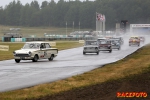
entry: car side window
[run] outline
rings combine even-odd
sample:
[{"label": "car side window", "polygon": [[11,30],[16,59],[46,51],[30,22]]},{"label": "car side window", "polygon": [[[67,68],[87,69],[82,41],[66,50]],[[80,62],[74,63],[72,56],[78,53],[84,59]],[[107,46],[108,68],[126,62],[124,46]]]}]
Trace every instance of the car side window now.
[{"label": "car side window", "polygon": [[42,49],[46,48],[45,47],[45,44],[43,42],[40,47]]},{"label": "car side window", "polygon": [[45,44],[46,48],[51,48],[49,44],[47,43]]}]

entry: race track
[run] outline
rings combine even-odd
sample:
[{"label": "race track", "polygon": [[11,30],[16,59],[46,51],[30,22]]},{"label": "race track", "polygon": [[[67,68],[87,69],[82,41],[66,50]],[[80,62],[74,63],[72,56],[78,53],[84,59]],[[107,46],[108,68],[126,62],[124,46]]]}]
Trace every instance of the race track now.
[{"label": "race track", "polygon": [[[99,55],[93,54],[91,54],[83,55],[83,47],[65,50],[59,51],[58,55],[54,60],[54,61],[43,60],[39,60],[38,62],[26,61],[22,61],[19,63],[15,63],[14,59],[10,60],[2,61],[0,61],[0,92],[10,91],[13,90],[29,87],[40,84],[45,83],[51,82],[69,77],[89,71],[102,66],[108,63],[111,63],[119,60],[123,58],[132,53],[144,45],[150,42],[148,41],[147,41],[139,47],[135,46],[129,47],[128,42],[129,37],[125,35],[124,39],[124,43],[121,49],[122,50],[113,50],[112,53],[107,52],[100,52]],[[145,39],[148,40],[148,37]]]}]

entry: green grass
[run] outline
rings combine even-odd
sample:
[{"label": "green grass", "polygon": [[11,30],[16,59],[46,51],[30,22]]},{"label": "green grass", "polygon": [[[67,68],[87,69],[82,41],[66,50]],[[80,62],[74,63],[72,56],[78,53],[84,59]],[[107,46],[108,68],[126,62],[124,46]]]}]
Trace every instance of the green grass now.
[{"label": "green grass", "polygon": [[[71,28],[67,28],[67,34],[66,32],[66,28],[64,27],[65,28],[50,27],[29,27],[15,26],[6,26],[0,25],[0,41],[2,36],[3,38],[3,34],[6,33],[10,33],[10,30],[8,29],[13,28],[21,28],[21,30],[19,31],[17,31],[23,35],[23,37],[30,37],[30,35],[35,35],[37,37],[44,37],[44,33],[51,34],[67,35],[69,35],[72,31],[73,33],[73,29]],[[88,31],[92,29],[90,29],[80,29],[80,31]],[[74,28],[74,31],[78,31],[79,29],[78,28]]]}]

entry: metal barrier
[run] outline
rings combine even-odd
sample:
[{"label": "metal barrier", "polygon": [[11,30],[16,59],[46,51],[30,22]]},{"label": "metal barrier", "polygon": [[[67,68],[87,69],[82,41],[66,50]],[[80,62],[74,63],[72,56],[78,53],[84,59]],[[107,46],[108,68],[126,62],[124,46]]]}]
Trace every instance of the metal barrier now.
[{"label": "metal barrier", "polygon": [[71,37],[63,38],[57,38],[53,37],[55,38],[26,38],[26,41],[48,41],[61,40],[65,40],[72,41],[85,40],[94,40],[96,38],[92,37],[86,37],[82,38],[84,37],[76,38]]},{"label": "metal barrier", "polygon": [[31,38],[16,38],[6,37],[2,37],[2,42],[20,42],[33,41],[49,41],[62,40],[73,41],[86,40],[95,40],[95,37],[69,37],[63,38],[65,37],[61,38],[63,37],[59,38],[58,37],[48,38],[37,38],[39,37],[34,38],[30,37]]}]

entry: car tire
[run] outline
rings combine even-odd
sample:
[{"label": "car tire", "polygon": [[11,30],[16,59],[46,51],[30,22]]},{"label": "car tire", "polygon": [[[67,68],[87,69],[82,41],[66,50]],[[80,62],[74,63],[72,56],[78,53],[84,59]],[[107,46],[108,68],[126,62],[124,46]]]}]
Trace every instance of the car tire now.
[{"label": "car tire", "polygon": [[83,52],[83,56],[84,55],[87,53]]},{"label": "car tire", "polygon": [[50,61],[52,61],[54,57],[53,53],[50,57],[50,58],[47,59]]},{"label": "car tire", "polygon": [[35,62],[39,61],[38,60],[38,57],[39,56],[35,55],[32,61]]},{"label": "car tire", "polygon": [[109,50],[110,54],[112,51],[113,50]]},{"label": "car tire", "polygon": [[99,55],[99,51],[98,50],[97,55]]},{"label": "car tire", "polygon": [[17,63],[20,63],[20,59],[15,59],[16,64]]}]

